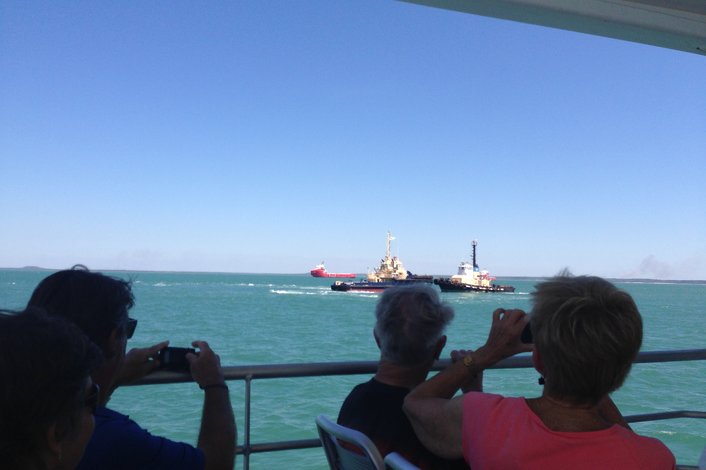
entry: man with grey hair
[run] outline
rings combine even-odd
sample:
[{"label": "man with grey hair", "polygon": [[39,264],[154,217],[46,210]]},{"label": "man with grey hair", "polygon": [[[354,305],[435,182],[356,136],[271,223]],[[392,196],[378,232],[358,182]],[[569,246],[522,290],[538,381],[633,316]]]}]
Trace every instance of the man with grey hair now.
[{"label": "man with grey hair", "polygon": [[411,389],[426,380],[427,375],[446,343],[445,329],[454,317],[453,309],[440,301],[437,291],[429,285],[416,284],[410,286],[396,287],[385,290],[376,307],[376,322],[373,333],[381,354],[377,372],[370,381],[357,385],[344,401],[338,417],[338,424],[361,431],[373,441],[382,455],[395,451],[420,468],[468,468],[463,459],[451,461],[442,459],[433,454],[422,445],[402,409],[404,399]]}]

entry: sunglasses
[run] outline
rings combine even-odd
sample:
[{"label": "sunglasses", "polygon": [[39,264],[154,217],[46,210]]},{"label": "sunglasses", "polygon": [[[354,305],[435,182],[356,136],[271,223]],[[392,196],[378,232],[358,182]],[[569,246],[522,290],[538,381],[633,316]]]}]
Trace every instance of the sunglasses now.
[{"label": "sunglasses", "polygon": [[97,409],[100,393],[100,388],[97,384],[93,383],[91,386],[90,390],[84,400],[84,405],[90,409],[92,414],[95,414]]},{"label": "sunglasses", "polygon": [[133,336],[137,326],[138,321],[137,319],[129,318],[128,316],[126,324],[126,335],[127,339],[129,339]]}]

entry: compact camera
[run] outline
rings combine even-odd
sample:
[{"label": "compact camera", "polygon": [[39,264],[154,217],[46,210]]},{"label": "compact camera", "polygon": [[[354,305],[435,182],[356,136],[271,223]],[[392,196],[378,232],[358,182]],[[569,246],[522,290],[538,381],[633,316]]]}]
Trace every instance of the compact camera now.
[{"label": "compact camera", "polygon": [[159,360],[160,364],[159,368],[172,371],[187,372],[190,370],[190,365],[186,358],[186,354],[189,353],[196,354],[196,350],[192,348],[170,347],[165,347],[158,352],[157,359]]},{"label": "compact camera", "polygon": [[520,339],[522,343],[531,344],[533,343],[533,339],[532,334],[530,327],[530,323],[527,323],[521,333]]}]

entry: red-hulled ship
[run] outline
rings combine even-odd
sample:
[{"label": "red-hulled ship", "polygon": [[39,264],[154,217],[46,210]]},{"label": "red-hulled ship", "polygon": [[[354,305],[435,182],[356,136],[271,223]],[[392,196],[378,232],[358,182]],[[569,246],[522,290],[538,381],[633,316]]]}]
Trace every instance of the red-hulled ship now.
[{"label": "red-hulled ship", "polygon": [[310,271],[311,276],[315,277],[330,278],[355,278],[357,274],[353,273],[327,273],[323,260],[322,263],[315,266],[315,268]]}]

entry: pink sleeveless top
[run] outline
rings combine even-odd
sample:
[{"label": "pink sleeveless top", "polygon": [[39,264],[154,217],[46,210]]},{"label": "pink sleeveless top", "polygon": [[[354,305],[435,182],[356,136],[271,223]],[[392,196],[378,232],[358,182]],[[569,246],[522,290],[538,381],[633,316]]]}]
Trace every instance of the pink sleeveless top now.
[{"label": "pink sleeveless top", "polygon": [[641,436],[617,424],[605,430],[586,432],[556,432],[549,429],[529,408],[524,398],[507,398],[497,395],[470,391],[464,396],[462,439],[464,457],[473,470],[496,469],[588,470],[605,469],[636,470],[652,469],[666,470],[675,468],[675,458],[666,446],[657,439]]}]

